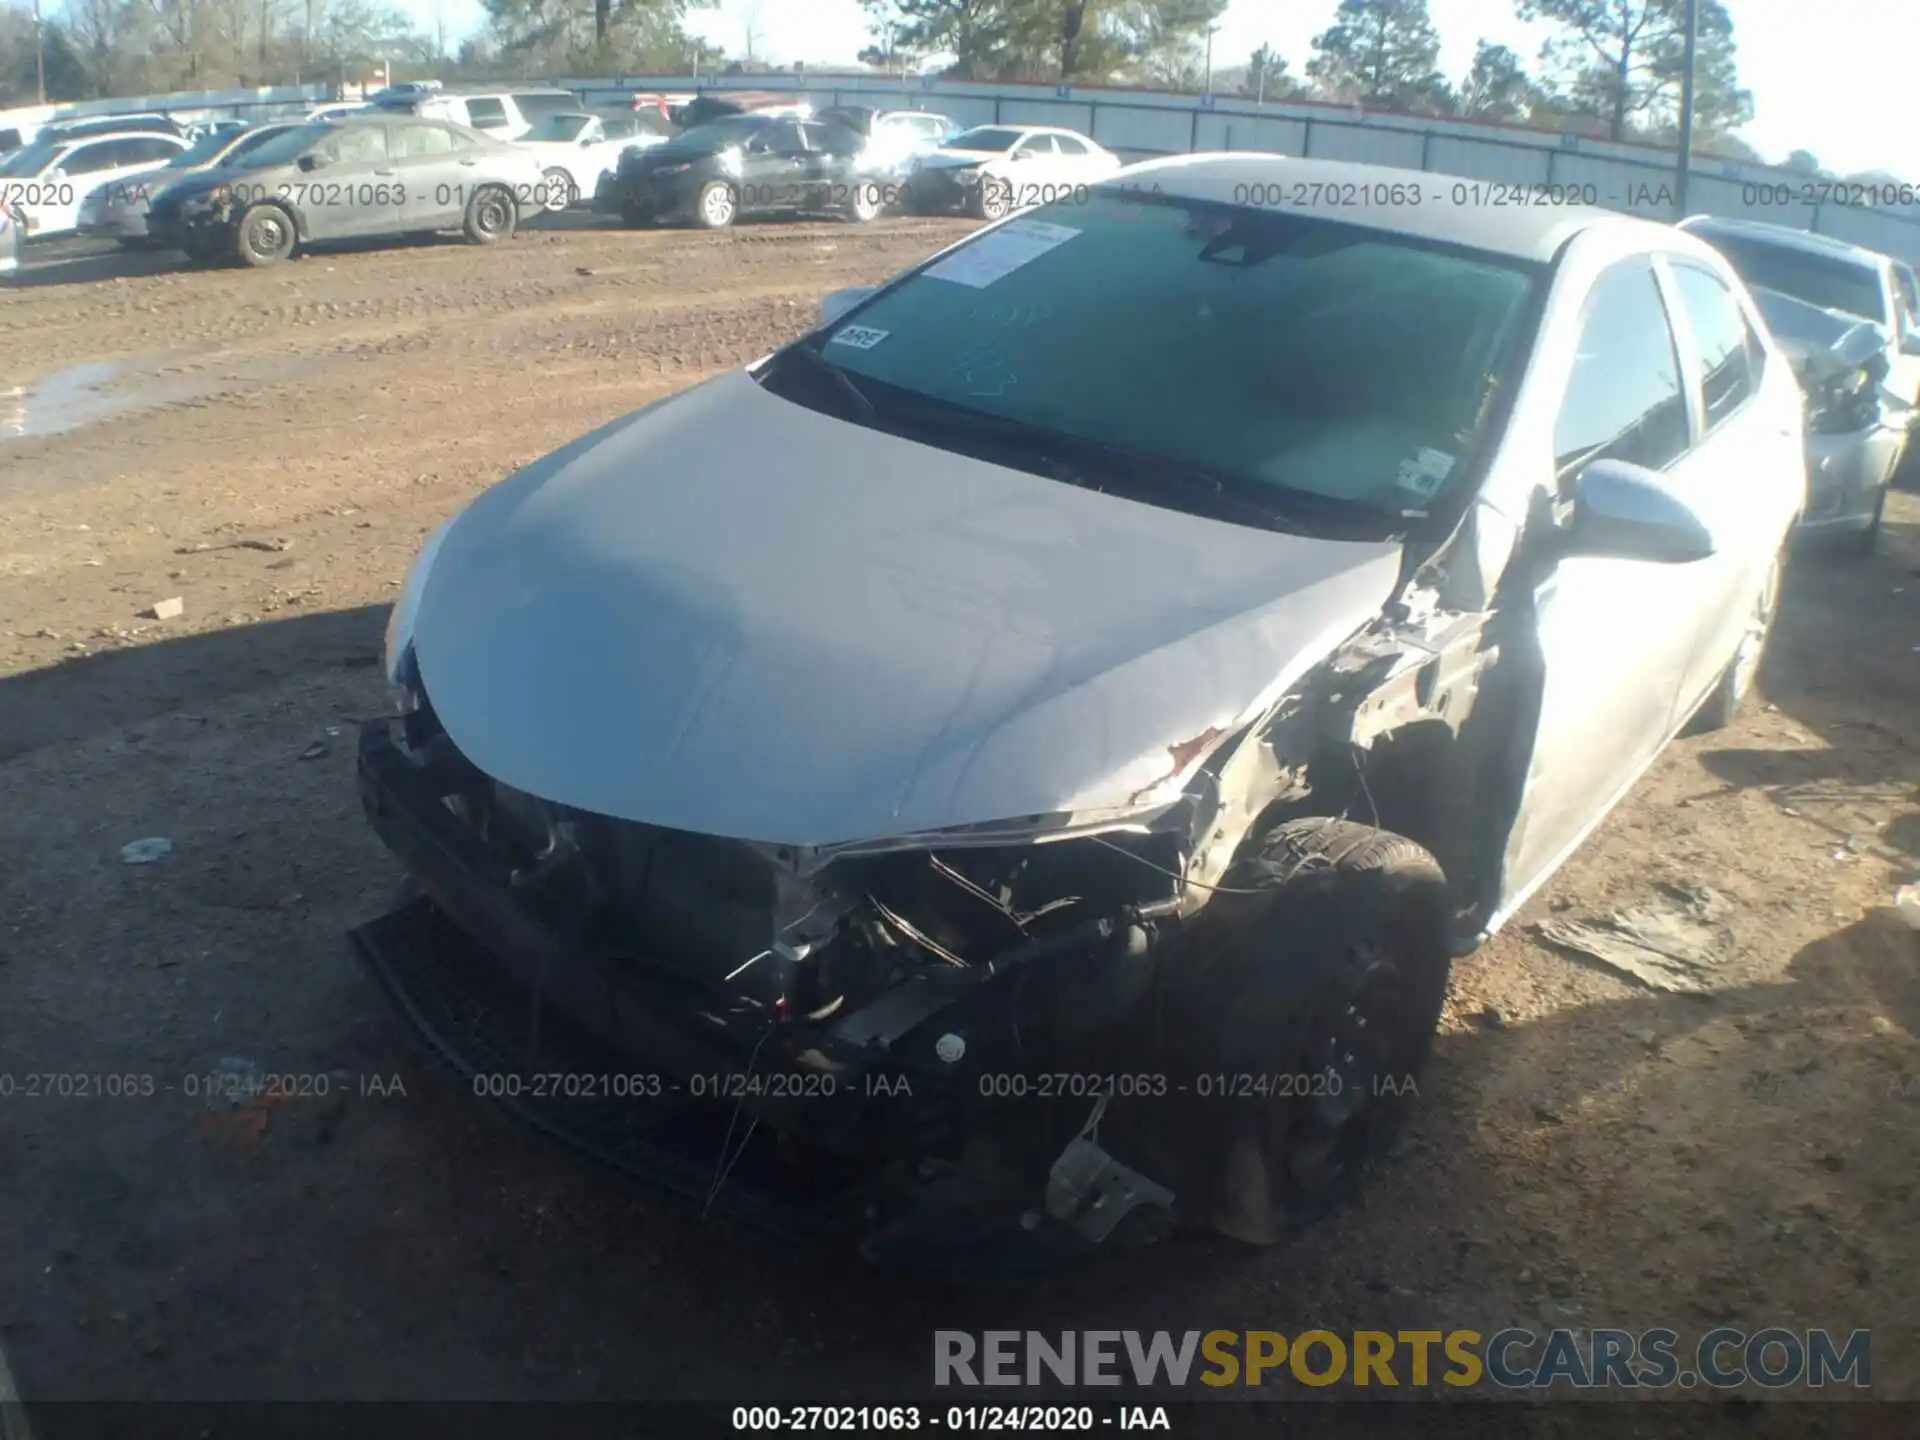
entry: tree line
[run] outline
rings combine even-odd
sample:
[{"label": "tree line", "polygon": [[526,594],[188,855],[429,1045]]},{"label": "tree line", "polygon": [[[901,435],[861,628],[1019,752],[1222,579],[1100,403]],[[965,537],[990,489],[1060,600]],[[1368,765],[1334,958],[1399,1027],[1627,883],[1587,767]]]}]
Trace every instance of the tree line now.
[{"label": "tree line", "polygon": [[0,108],[35,102],[42,68],[49,101],[298,83],[361,83],[385,65],[395,79],[528,79],[593,72],[677,72],[698,61],[704,71],[720,64],[721,52],[690,37],[684,25],[690,11],[711,7],[716,0],[482,0],[488,19],[479,36],[451,42],[442,23],[419,24],[391,0],[41,0],[44,27],[36,43],[32,13],[21,0],[0,2]]},{"label": "tree line", "polygon": [[[1440,40],[1425,0],[1343,0],[1299,67],[1267,45],[1239,64],[1211,54],[1210,42],[1229,0],[864,0],[873,42],[859,57],[875,67],[918,72],[930,57],[944,57],[946,77],[981,81],[1134,84],[1277,99],[1312,99],[1382,110],[1576,131],[1614,140],[1670,142],[1675,138],[1684,40],[1683,0],[1511,0],[1519,18],[1542,23],[1549,37],[1535,58],[1482,40],[1466,74],[1451,78],[1439,69]],[[450,46],[443,26],[418,24],[389,0],[43,0],[44,28],[36,45],[33,18],[16,2],[0,11],[0,106],[30,103],[38,93],[42,66],[49,100],[301,82],[358,82],[390,63],[393,77],[536,79],[567,74],[712,72],[726,59],[687,32],[688,14],[717,0],[482,0],[488,18],[480,34]],[[1739,85],[1734,23],[1723,0],[1700,0],[1696,76],[1696,133],[1701,150],[1752,157],[1734,133],[1753,116],[1752,96]],[[1816,171],[1818,162],[1801,151],[1789,163]]]},{"label": "tree line", "polygon": [[[1381,110],[1584,132],[1613,140],[1672,140],[1676,137],[1684,45],[1684,0],[1513,0],[1518,18],[1544,24],[1549,38],[1532,62],[1509,47],[1481,40],[1467,74],[1450,78],[1439,69],[1441,41],[1425,0],[1343,0],[1299,67],[1267,45],[1240,64],[1208,69],[1207,43],[1229,0],[863,0],[876,42],[861,58],[871,64],[904,68],[929,55],[953,56],[947,75],[965,79],[1145,84],[1271,99],[1311,99]],[[1739,83],[1734,26],[1723,0],[1699,0],[1694,124],[1701,148],[1751,155],[1732,134],[1753,117],[1752,97]]]}]

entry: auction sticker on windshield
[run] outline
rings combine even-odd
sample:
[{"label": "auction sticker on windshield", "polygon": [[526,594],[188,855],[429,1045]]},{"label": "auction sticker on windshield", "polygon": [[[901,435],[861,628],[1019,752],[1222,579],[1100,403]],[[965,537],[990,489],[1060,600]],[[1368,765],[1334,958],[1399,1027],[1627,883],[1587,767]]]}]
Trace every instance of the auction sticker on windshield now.
[{"label": "auction sticker on windshield", "polygon": [[924,276],[982,289],[1081,233],[1078,229],[1036,220],[1024,219],[1009,222],[950,254],[924,272]]},{"label": "auction sticker on windshield", "polygon": [[845,345],[862,349],[871,349],[887,337],[890,331],[855,325],[849,325],[834,333],[827,343]]},{"label": "auction sticker on windshield", "polygon": [[1401,463],[1397,478],[1399,486],[1423,499],[1430,499],[1439,489],[1453,469],[1455,457],[1434,449],[1422,447],[1416,453],[1415,457]]}]

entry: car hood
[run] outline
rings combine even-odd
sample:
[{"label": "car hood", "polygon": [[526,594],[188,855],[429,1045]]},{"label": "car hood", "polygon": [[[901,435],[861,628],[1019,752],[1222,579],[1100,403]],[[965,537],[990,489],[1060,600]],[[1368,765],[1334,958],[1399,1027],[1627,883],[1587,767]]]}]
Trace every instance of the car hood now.
[{"label": "car hood", "polygon": [[1380,608],[1398,583],[1400,546],[1291,536],[1168,511],[918,444],[808,410],[737,371],[617,421],[532,464],[480,496],[450,524],[422,587],[412,635],[422,684],[450,738],[479,768],[512,787],[568,806],[658,826],[776,844],[833,845],[1031,816],[1119,809],[1169,798],[1214,742],[1257,714]]},{"label": "car hood", "polygon": [[167,183],[165,188],[169,200],[180,201],[244,179],[249,185],[269,189],[282,182],[306,181],[309,176],[293,164],[254,166],[242,162],[189,172],[179,179]]},{"label": "car hood", "polygon": [[1005,158],[1006,151],[977,151],[936,148],[919,157],[922,168],[933,169],[954,169],[978,166]]}]

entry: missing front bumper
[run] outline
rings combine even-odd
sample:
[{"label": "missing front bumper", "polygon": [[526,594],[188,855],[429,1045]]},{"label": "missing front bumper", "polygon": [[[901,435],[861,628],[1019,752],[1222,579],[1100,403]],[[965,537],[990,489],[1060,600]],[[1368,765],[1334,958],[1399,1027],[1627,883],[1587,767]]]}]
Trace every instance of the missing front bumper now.
[{"label": "missing front bumper", "polygon": [[[853,1014],[817,1025],[777,1024],[726,1013],[722,993],[573,950],[526,910],[441,802],[438,781],[378,723],[362,732],[359,779],[369,820],[429,896],[354,931],[353,946],[423,1036],[477,1091],[553,1137],[700,1210],[788,1240],[857,1242],[872,1260],[974,1281],[1020,1277],[1107,1242],[1114,1210],[1167,1209],[1172,1197],[1119,1162],[1071,1143],[1088,1109],[1085,1099],[983,1119],[978,1080],[988,1045],[963,1069],[939,1043],[1006,997],[981,983],[900,985]],[[1126,1238],[1157,1238],[1168,1227],[1139,1216]],[[1076,1203],[1061,1203],[1060,1165],[1074,1166]],[[1112,1198],[1087,1190],[1091,1174]]]}]

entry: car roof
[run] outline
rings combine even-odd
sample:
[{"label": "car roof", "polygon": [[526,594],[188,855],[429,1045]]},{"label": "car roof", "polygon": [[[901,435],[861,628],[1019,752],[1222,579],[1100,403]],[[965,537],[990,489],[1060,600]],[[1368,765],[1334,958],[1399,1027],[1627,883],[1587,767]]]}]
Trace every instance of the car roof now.
[{"label": "car roof", "polygon": [[1067,134],[1084,140],[1090,138],[1079,132],[1064,127],[1007,122],[992,121],[964,127],[967,131],[996,129],[1017,132],[1024,135],[1045,134]]},{"label": "car roof", "polygon": [[[1605,229],[1618,234],[1638,234],[1647,245],[1670,249],[1710,248],[1672,226],[1592,206],[1504,206],[1454,202],[1455,187],[1485,183],[1447,174],[1337,161],[1299,159],[1276,154],[1237,152],[1173,156],[1125,166],[1108,184],[1150,180],[1164,194],[1179,198],[1233,205],[1247,205],[1249,186],[1284,186],[1277,202],[1296,212],[1537,263],[1551,262],[1571,239],[1584,232]],[[1406,203],[1360,204],[1381,186],[1400,186],[1409,198]]]},{"label": "car roof", "polygon": [[1879,268],[1883,264],[1891,262],[1889,257],[1853,243],[1791,227],[1762,222],[1702,215],[1689,217],[1681,223],[1687,231],[1705,237],[1720,235],[1855,263],[1865,267]]},{"label": "car roof", "polygon": [[50,138],[50,143],[57,145],[81,146],[127,139],[155,139],[179,142],[184,146],[189,143],[183,136],[171,132],[140,129],[91,132],[74,135],[57,135]]},{"label": "car roof", "polygon": [[536,83],[510,84],[466,84],[441,87],[430,91],[411,92],[400,98],[413,99],[456,97],[481,97],[523,94],[562,95],[572,96],[574,92],[559,87]]}]

